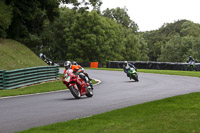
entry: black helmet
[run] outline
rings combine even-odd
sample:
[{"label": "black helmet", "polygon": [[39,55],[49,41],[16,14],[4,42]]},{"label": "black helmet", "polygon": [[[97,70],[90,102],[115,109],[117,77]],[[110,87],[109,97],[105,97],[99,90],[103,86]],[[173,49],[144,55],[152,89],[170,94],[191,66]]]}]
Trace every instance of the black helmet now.
[{"label": "black helmet", "polygon": [[71,67],[72,63],[70,61],[66,61],[64,64],[64,66],[67,70],[68,69]]},{"label": "black helmet", "polygon": [[78,65],[76,61],[74,61],[73,60],[72,65]]}]

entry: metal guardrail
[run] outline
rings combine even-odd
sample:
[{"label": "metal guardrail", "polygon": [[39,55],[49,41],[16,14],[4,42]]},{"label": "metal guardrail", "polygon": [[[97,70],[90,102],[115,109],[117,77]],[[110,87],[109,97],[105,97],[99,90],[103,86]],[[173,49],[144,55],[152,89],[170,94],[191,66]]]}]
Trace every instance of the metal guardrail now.
[{"label": "metal guardrail", "polygon": [[0,89],[12,89],[21,87],[29,85],[43,82],[53,80],[59,79],[59,66],[39,66],[41,67],[36,67],[20,69],[12,70],[6,71],[8,70],[0,70]]},{"label": "metal guardrail", "polygon": [[[147,61],[149,62],[141,61],[128,61],[128,62],[133,64],[137,67],[135,68],[142,69],[150,69],[167,70],[180,70],[187,71],[188,67],[188,63],[171,62],[159,62]],[[124,61],[111,61],[107,63],[107,68],[123,68]],[[200,63],[195,63],[196,70],[199,71],[200,71]]]}]

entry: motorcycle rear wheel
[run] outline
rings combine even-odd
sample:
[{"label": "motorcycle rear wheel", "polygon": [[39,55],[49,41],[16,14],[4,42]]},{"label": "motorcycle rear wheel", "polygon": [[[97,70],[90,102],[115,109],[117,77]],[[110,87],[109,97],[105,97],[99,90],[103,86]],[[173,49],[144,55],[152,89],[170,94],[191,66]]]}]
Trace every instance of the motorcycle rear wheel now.
[{"label": "motorcycle rear wheel", "polygon": [[75,88],[74,86],[70,86],[69,89],[72,94],[76,99],[80,99],[81,97],[80,91]]}]

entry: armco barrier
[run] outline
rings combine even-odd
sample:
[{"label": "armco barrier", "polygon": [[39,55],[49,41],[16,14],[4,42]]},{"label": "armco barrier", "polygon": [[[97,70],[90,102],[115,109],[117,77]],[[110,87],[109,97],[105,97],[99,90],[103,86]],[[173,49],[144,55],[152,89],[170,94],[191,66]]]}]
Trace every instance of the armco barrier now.
[{"label": "armco barrier", "polygon": [[[139,69],[151,69],[166,70],[181,70],[186,71],[188,67],[188,64],[186,63],[170,62],[155,62],[151,61],[147,62],[137,61],[139,62],[135,61],[137,62],[131,61],[127,61],[132,64],[133,64]],[[111,61],[107,63],[107,68],[123,68],[124,61]],[[196,63],[195,65],[197,69],[197,71],[200,71],[200,63]]]},{"label": "armco barrier", "polygon": [[39,83],[46,81],[59,79],[59,66],[39,66],[41,67],[36,67],[20,69],[5,71],[7,70],[0,70],[0,89],[12,89],[28,85]]}]

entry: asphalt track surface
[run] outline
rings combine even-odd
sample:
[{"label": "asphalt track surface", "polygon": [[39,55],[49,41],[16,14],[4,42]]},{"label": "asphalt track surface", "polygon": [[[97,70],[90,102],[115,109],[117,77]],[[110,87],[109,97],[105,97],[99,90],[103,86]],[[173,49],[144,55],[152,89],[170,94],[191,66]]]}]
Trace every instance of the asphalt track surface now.
[{"label": "asphalt track surface", "polygon": [[[23,130],[31,128],[63,121],[66,121],[83,117],[85,117],[109,111],[116,109],[138,104],[146,102],[184,94],[200,91],[200,78],[181,76],[162,75],[156,74],[139,73],[139,82],[134,82],[133,80],[129,80],[126,76],[122,71],[115,71],[93,70],[86,70],[90,76],[90,77],[98,79],[102,81],[102,83],[95,86],[94,91],[94,95],[91,99],[84,96],[80,99],[76,100],[71,94],[70,92],[66,90],[57,92],[41,94],[25,96],[6,98],[0,98],[0,133],[9,133]],[[60,71],[63,72],[63,69]]]}]

